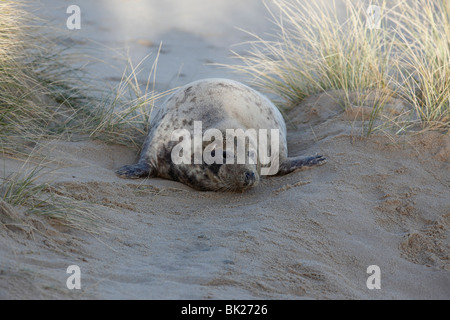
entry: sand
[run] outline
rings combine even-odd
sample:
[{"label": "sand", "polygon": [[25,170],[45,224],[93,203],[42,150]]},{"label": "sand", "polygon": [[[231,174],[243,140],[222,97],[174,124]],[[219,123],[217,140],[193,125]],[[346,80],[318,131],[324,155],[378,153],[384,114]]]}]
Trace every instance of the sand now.
[{"label": "sand", "polygon": [[[267,177],[256,188],[244,193],[199,192],[177,182],[159,179],[125,180],[115,177],[114,169],[133,162],[137,156],[135,149],[93,141],[70,142],[50,140],[44,150],[52,162],[47,165],[55,192],[88,205],[97,216],[90,232],[69,228],[39,216],[26,214],[22,208],[0,203],[0,299],[450,299],[449,233],[450,213],[450,136],[431,131],[414,137],[399,137],[396,142],[381,133],[363,137],[358,114],[344,113],[328,93],[309,97],[285,116],[289,121],[289,151],[291,155],[324,154],[328,159],[327,165],[278,177]],[[264,7],[257,1],[207,1],[192,1],[199,5],[212,2],[219,6],[217,13],[195,6],[181,6],[181,0],[163,6],[156,1],[145,1],[145,6],[165,13],[146,22],[148,28],[127,24],[143,18],[123,19],[119,32],[111,32],[112,24],[119,20],[103,18],[100,0],[96,6],[87,1],[80,1],[90,21],[74,39],[94,39],[108,45],[129,46],[131,54],[138,59],[143,52],[155,50],[154,44],[163,39],[166,51],[160,58],[157,87],[161,90],[201,78],[221,76],[241,80],[240,76],[203,63],[207,61],[230,62],[228,55],[230,45],[246,38],[233,25],[262,32],[271,30],[270,23],[264,22]],[[42,15],[56,19],[67,16],[60,1],[45,0]],[[81,290],[68,290],[66,268],[77,264],[81,270]],[[378,265],[381,271],[381,289],[369,290],[366,284],[369,265]],[[112,81],[122,73],[96,65],[92,70],[96,75]],[[4,159],[4,174],[17,171],[23,163],[13,159]],[[122,4],[128,9],[144,1],[116,1],[107,3]],[[91,45],[87,40],[80,50]],[[118,59],[110,62],[119,65]]]}]

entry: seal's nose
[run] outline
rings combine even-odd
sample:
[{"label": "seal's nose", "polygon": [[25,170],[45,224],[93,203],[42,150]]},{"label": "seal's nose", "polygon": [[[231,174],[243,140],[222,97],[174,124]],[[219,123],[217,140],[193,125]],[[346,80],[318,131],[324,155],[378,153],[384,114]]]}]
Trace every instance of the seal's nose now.
[{"label": "seal's nose", "polygon": [[253,172],[248,171],[244,173],[244,185],[248,185],[253,184],[256,180],[255,173]]}]

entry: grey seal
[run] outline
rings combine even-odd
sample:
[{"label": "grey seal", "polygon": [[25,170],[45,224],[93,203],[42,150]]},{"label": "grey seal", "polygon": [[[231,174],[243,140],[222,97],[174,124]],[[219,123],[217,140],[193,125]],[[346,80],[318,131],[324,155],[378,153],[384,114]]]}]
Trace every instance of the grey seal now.
[{"label": "grey seal", "polygon": [[[119,177],[133,179],[148,177],[158,177],[178,181],[198,190],[207,191],[243,191],[257,185],[260,179],[262,170],[269,165],[261,164],[258,152],[255,161],[250,161],[250,149],[255,146],[255,141],[247,137],[245,143],[247,159],[246,163],[229,161],[237,158],[237,149],[230,150],[223,142],[232,139],[231,145],[235,145],[235,139],[227,135],[227,130],[232,129],[253,130],[268,133],[267,141],[272,141],[270,132],[277,132],[278,150],[271,150],[272,145],[267,148],[273,164],[275,157],[277,162],[276,171],[270,174],[283,175],[303,167],[308,167],[325,164],[326,160],[322,155],[288,157],[286,137],[286,125],[282,115],[275,105],[266,97],[257,91],[241,83],[232,80],[215,78],[195,81],[180,88],[171,95],[162,106],[153,111],[150,122],[150,130],[142,148],[140,158],[137,164],[124,166],[115,172]],[[183,139],[173,139],[173,132],[180,129],[194,135],[195,123],[202,123],[202,134],[212,127],[223,135],[223,141],[217,138],[201,142],[201,152],[208,148],[214,158],[224,158],[222,162],[194,161],[194,150],[186,151],[189,163],[174,163],[174,149]]]}]

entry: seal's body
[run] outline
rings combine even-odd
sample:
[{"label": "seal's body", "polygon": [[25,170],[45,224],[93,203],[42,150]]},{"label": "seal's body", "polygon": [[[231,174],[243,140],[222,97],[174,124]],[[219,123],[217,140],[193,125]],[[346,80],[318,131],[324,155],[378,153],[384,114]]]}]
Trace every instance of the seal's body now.
[{"label": "seal's body", "polygon": [[[256,91],[238,82],[224,79],[206,79],[191,83],[179,89],[168,98],[164,105],[153,112],[150,122],[150,130],[141,152],[140,160],[137,164],[123,167],[117,171],[118,175],[125,178],[158,177],[179,181],[199,190],[225,191],[229,190],[240,191],[250,188],[258,183],[261,170],[261,166],[258,160],[254,164],[250,161],[228,164],[227,159],[236,159],[236,152],[228,150],[225,144],[227,138],[226,129],[254,130],[259,133],[261,128],[267,130],[269,144],[271,140],[270,133],[272,129],[278,129],[278,150],[269,150],[272,161],[276,155],[279,165],[275,174],[285,174],[304,166],[311,166],[325,163],[325,159],[321,156],[288,158],[286,135],[286,126],[282,115],[269,99]],[[203,133],[208,129],[217,129],[223,134],[223,146],[219,139],[210,140],[201,142],[200,153],[205,150],[205,146],[216,143],[215,149],[209,149],[215,157],[215,152],[223,152],[224,164],[216,163],[208,164],[204,160],[200,163],[194,161],[195,146],[188,158],[193,161],[189,163],[174,164],[172,150],[181,141],[173,141],[173,132],[180,129],[185,129],[193,138],[195,124],[201,122]],[[249,139],[245,144],[248,151],[254,145],[255,141]]]}]

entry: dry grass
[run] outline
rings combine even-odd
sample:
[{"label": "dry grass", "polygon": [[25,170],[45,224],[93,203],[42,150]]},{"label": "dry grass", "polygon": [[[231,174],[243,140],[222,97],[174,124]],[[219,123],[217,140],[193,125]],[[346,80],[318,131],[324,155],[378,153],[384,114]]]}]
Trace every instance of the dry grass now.
[{"label": "dry grass", "polygon": [[[0,200],[2,204],[6,203],[14,208],[24,208],[26,214],[34,214],[46,217],[57,222],[62,225],[81,230],[94,234],[98,234],[101,230],[106,231],[106,224],[100,219],[91,205],[86,203],[62,196],[58,192],[51,184],[47,177],[50,171],[44,169],[44,165],[34,165],[29,162],[34,158],[30,157],[17,172],[13,173],[1,178],[0,189]],[[0,212],[5,217],[0,217],[0,221],[5,219],[12,220],[13,224],[18,224],[27,230],[34,230],[33,226],[28,223],[17,215],[11,215],[12,210],[3,205],[4,209]]]},{"label": "dry grass", "polygon": [[399,77],[395,79],[398,91],[402,98],[412,105],[419,116],[421,128],[433,128],[449,131],[450,125],[450,1],[446,0],[442,1],[421,0],[409,3],[405,1],[400,8],[392,13],[392,20],[395,25],[398,50],[400,54],[394,62],[398,70]]},{"label": "dry grass", "polygon": [[77,71],[70,68],[70,56],[63,54],[64,48],[59,48],[45,37],[39,27],[32,25],[36,18],[29,15],[20,5],[12,1],[1,1],[0,6],[0,147],[3,154],[13,154],[22,153],[26,156],[29,151],[27,147],[46,137],[64,134],[67,128],[82,124],[82,117],[89,113],[83,106],[90,105],[93,100],[82,93],[81,78]]},{"label": "dry grass", "polygon": [[82,94],[79,78],[66,76],[76,74],[75,70],[70,69],[67,56],[43,35],[39,27],[32,25],[37,19],[28,14],[21,5],[13,1],[0,1],[0,151],[4,157],[11,156],[25,159],[24,166],[17,172],[6,176],[2,175],[0,187],[0,197],[4,202],[17,207],[26,207],[28,211],[59,219],[65,223],[87,230],[94,230],[80,217],[92,218],[90,208],[80,209],[80,204],[53,196],[48,192],[49,182],[42,182],[45,175],[40,165],[27,169],[32,160],[43,157],[35,152],[37,144],[45,138],[61,138],[73,128],[83,126],[83,118],[91,115],[90,111],[81,107],[95,101]]},{"label": "dry grass", "polygon": [[150,118],[156,101],[167,95],[173,90],[161,93],[157,93],[152,85],[155,81],[156,71],[159,55],[159,49],[147,79],[145,88],[142,88],[138,81],[138,76],[141,71],[140,66],[147,61],[150,56],[145,57],[135,67],[130,59],[127,59],[127,65],[122,75],[121,81],[108,97],[95,107],[94,116],[90,118],[90,123],[85,127],[90,133],[90,137],[111,143],[118,144],[140,148],[145,137],[149,129],[148,127]]},{"label": "dry grass", "polygon": [[[404,115],[399,119],[391,117],[387,122],[403,129],[410,128],[419,122],[422,129],[426,127],[448,130],[449,126],[450,63],[449,52],[449,1],[445,0],[445,4],[429,0],[421,0],[412,2],[400,1],[389,7],[385,1],[372,1],[380,7],[380,28],[368,28],[371,18],[367,12],[367,5],[358,1],[344,0],[340,2],[329,2],[294,0],[273,0],[276,9],[271,11],[273,21],[279,31],[271,41],[255,36],[255,41],[246,44],[252,47],[246,54],[235,54],[242,64],[231,66],[236,71],[249,75],[252,82],[260,88],[281,98],[285,106],[294,107],[308,95],[337,89],[344,93],[338,99],[344,109],[354,106],[371,107],[373,111],[366,127],[366,135],[377,129],[377,120],[391,97],[399,96],[415,110],[405,124]],[[345,16],[338,16],[338,8],[345,8]],[[415,114],[421,115],[416,119]]]},{"label": "dry grass", "polygon": [[[24,166],[16,173],[1,177],[0,198],[11,206],[25,207],[27,212],[49,217],[69,226],[95,233],[97,219],[90,205],[60,196],[47,178],[47,172],[44,168],[45,155],[39,154],[40,145],[47,139],[100,139],[113,143],[140,145],[139,140],[145,135],[155,100],[165,94],[157,95],[151,85],[156,69],[156,61],[149,76],[146,88],[142,90],[137,81],[140,65],[133,66],[130,61],[119,86],[111,91],[98,92],[84,83],[82,71],[73,69],[75,57],[66,53],[66,48],[61,48],[45,36],[45,30],[36,25],[36,18],[27,13],[26,8],[14,1],[0,1],[0,151],[3,157],[12,157],[24,161]],[[31,163],[37,160],[38,164],[28,169]]]}]

